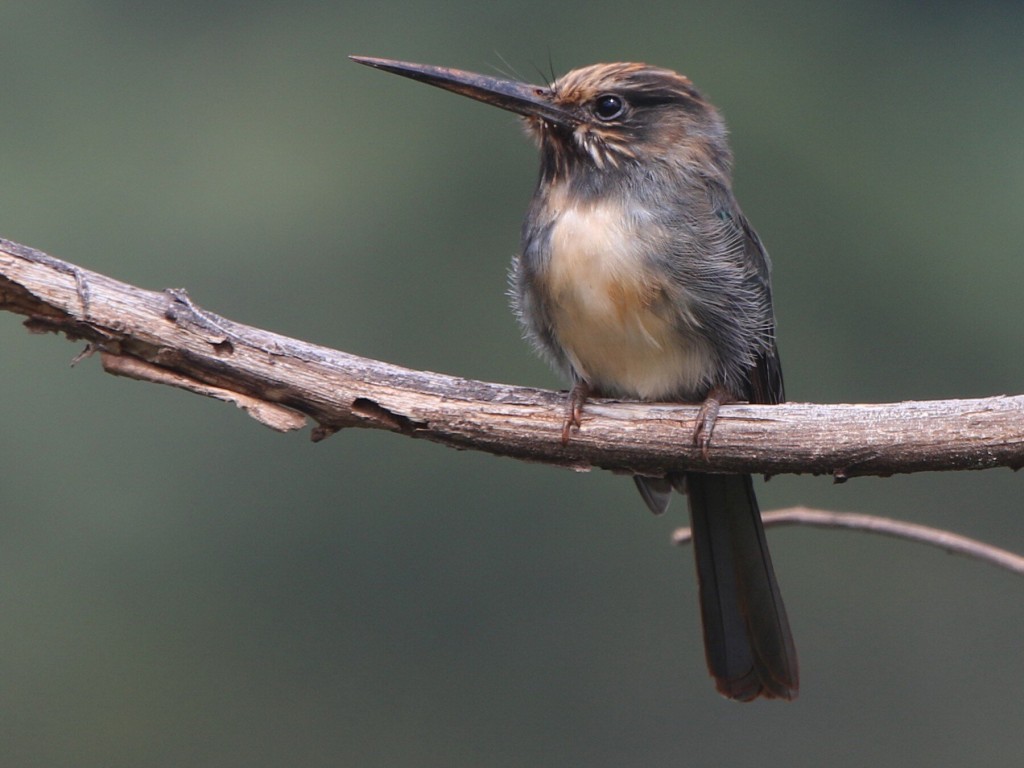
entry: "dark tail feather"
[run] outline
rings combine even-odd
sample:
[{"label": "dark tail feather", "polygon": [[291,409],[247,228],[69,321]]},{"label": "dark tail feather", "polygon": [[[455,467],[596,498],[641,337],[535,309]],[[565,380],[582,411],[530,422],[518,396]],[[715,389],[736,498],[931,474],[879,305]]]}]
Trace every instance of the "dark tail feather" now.
[{"label": "dark tail feather", "polygon": [[774,574],[751,478],[747,475],[721,475],[688,473],[685,480],[691,516],[707,661],[719,692],[731,699],[748,701],[757,697],[795,699],[799,688],[796,653],[785,610]]},{"label": "dark tail feather", "polygon": [[670,502],[673,490],[673,482],[668,478],[658,478],[635,475],[633,478],[637,488],[649,509],[655,514],[659,515],[665,512]]}]

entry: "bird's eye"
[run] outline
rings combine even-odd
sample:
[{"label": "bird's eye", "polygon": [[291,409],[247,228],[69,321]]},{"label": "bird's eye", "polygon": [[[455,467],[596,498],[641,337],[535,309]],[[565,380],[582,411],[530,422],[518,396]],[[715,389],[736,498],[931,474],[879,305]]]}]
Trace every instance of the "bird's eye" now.
[{"label": "bird's eye", "polygon": [[625,110],[625,101],[620,97],[613,94],[606,94],[598,96],[593,105],[593,112],[600,120],[607,121],[613,120],[621,116]]}]

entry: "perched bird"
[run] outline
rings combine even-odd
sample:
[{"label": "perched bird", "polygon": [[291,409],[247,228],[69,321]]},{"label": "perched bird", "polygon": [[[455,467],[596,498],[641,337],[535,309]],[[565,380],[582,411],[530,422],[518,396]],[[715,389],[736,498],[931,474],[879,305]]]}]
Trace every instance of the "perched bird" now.
[{"label": "perched bird", "polygon": [[[685,76],[639,63],[598,64],[571,71],[548,86],[537,86],[446,68],[376,58],[351,57],[359,63],[428,83],[520,114],[540,147],[540,177],[522,229],[522,248],[512,267],[513,305],[529,339],[572,381],[562,441],[578,428],[587,396],[703,403],[691,438],[707,452],[720,404],[738,400],[767,404],[781,403],[785,397],[776,343],[768,255],[738,206],[731,189],[731,154],[722,117]],[[707,663],[720,693],[732,699],[795,698],[799,687],[796,652],[771,561],[750,476],[689,472],[660,477],[634,477],[646,505],[657,514],[666,510],[673,488],[685,492],[689,500]]]}]

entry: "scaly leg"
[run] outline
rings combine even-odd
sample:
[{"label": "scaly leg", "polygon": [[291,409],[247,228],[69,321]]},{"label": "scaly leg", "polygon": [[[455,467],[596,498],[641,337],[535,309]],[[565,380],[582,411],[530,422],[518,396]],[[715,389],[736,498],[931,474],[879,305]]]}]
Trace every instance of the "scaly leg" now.
[{"label": "scaly leg", "polygon": [[583,406],[591,393],[591,389],[588,383],[582,380],[577,380],[569,393],[567,402],[566,415],[563,425],[561,439],[562,445],[567,445],[570,439],[571,430],[580,428]]},{"label": "scaly leg", "polygon": [[696,419],[693,437],[694,444],[700,448],[703,456],[707,460],[711,440],[721,405],[736,402],[736,398],[721,386],[716,385],[710,391],[701,406]]}]

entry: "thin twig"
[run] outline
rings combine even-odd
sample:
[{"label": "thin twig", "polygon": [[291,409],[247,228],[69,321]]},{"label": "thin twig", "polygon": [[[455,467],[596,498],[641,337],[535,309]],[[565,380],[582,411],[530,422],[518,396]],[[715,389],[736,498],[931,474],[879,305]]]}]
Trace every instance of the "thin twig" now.
[{"label": "thin twig", "polygon": [[[950,553],[963,555],[995,565],[1019,575],[1024,575],[1024,557],[977,540],[937,528],[866,514],[837,512],[800,507],[794,507],[763,513],[762,519],[766,527],[794,524],[828,528],[842,528],[884,535],[925,544],[942,549]],[[680,528],[673,533],[672,539],[674,544],[681,545],[689,543],[692,537],[691,528]]]}]

